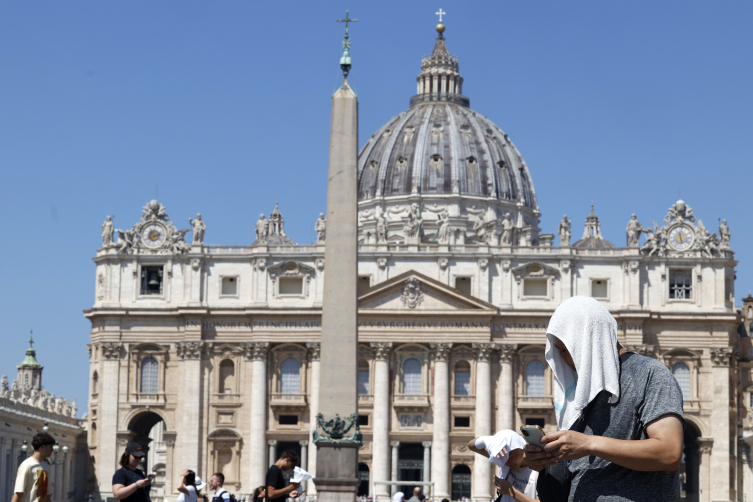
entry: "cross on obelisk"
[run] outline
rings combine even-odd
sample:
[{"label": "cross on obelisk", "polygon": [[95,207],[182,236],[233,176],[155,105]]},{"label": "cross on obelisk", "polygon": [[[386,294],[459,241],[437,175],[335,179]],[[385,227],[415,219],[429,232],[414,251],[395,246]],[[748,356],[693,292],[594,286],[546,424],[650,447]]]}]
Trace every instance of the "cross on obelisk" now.
[{"label": "cross on obelisk", "polygon": [[349,12],[350,11],[346,10],[346,15],[344,19],[337,19],[336,22],[344,22],[345,24],[345,39],[348,40],[349,38],[349,26],[348,26],[350,22],[358,22],[358,20],[356,19],[350,19],[349,16]]},{"label": "cross on obelisk", "polygon": [[440,8],[438,12],[434,13],[439,16],[439,22],[442,23],[442,16],[448,14],[445,12]]}]

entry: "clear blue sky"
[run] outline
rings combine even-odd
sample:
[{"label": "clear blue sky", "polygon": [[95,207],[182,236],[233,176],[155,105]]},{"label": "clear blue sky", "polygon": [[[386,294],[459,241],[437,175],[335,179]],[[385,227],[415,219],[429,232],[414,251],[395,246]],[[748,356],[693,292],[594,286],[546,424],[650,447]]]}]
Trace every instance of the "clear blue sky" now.
[{"label": "clear blue sky", "polygon": [[180,226],[199,211],[207,222],[207,243],[246,245],[254,240],[253,224],[259,213],[269,213],[278,198],[289,236],[301,244],[314,241],[313,222],[325,208],[330,96],[340,82],[339,60],[343,26],[334,22],[347,9],[360,21],[352,26],[352,83],[360,96],[360,144],[391,117],[402,112],[415,92],[421,57],[433,49],[437,8],[444,8],[448,48],[458,56],[472,108],[493,120],[513,139],[530,167],[541,208],[543,231],[553,233],[564,212],[573,217],[576,238],[593,200],[606,239],[624,246],[626,222],[634,211],[644,225],[660,222],[679,194],[714,231],[720,218],[728,219],[737,260],[736,302],[753,287],[753,238],[750,231],[753,143],[752,2],[627,1],[531,2],[388,1],[274,2],[184,0],[109,2],[0,1],[0,154],[2,230],[0,307],[2,343],[0,372],[14,377],[32,327],[48,390],[79,401],[80,414],[86,410],[89,326],[81,311],[94,304],[95,278],[92,258],[100,244],[100,226],[106,215],[114,215],[116,227],[129,228],[138,220],[142,206],[156,195]]}]

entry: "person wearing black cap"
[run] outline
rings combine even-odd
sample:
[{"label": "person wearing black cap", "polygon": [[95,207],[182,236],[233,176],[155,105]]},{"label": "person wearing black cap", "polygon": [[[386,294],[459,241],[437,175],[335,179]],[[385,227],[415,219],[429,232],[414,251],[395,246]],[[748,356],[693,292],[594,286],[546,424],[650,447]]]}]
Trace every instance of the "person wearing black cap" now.
[{"label": "person wearing black cap", "polygon": [[129,443],[126,448],[120,460],[121,468],[117,470],[113,476],[113,494],[116,500],[127,502],[150,502],[149,491],[149,486],[151,483],[151,478],[145,476],[143,472],[138,467],[142,459],[146,454],[145,448],[137,443]]}]

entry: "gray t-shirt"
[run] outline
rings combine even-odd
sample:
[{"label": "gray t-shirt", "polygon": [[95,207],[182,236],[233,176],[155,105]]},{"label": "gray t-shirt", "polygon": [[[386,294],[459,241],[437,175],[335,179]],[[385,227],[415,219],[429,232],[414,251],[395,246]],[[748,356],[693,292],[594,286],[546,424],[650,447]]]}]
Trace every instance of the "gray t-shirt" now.
[{"label": "gray t-shirt", "polygon": [[[685,425],[683,410],[683,399],[681,390],[673,375],[660,361],[632,353],[621,356],[620,387],[620,397],[618,403],[608,404],[609,394],[603,391],[596,397],[585,422],[585,434],[625,440],[647,440],[646,424],[666,414],[676,414]],[[569,501],[587,502],[592,501],[606,502],[647,501],[679,502],[681,489],[678,469],[672,472],[662,471],[645,472],[632,470],[593,456],[589,456],[569,462],[569,468],[574,476],[571,487]]]}]

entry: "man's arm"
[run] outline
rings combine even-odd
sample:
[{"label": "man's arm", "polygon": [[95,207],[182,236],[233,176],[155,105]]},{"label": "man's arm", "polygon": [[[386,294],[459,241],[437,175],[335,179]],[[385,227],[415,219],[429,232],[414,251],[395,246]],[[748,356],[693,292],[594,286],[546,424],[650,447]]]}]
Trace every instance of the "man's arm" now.
[{"label": "man's arm", "polygon": [[501,479],[495,476],[494,484],[500,494],[512,497],[515,501],[520,502],[536,502],[536,499],[529,497],[512,486],[512,485],[509,481]]},{"label": "man's arm", "polygon": [[591,455],[599,457],[618,465],[637,471],[674,471],[680,466],[683,444],[683,426],[681,421],[675,414],[666,414],[649,423],[646,429],[648,440],[622,440],[598,436],[591,436],[572,431],[560,431],[548,434],[542,440],[546,451],[552,455],[547,465],[560,460],[572,460]]},{"label": "man's arm", "polygon": [[291,484],[285,488],[277,489],[271,486],[267,486],[267,496],[271,499],[276,498],[289,493],[297,489],[300,485],[300,483],[291,482]]},{"label": "man's arm", "polygon": [[475,446],[476,440],[474,437],[467,445],[469,449],[470,450],[476,453],[484,456],[488,458],[489,458],[489,455],[486,449],[480,449]]},{"label": "man's arm", "polygon": [[137,481],[127,486],[121,484],[117,484],[113,485],[113,495],[117,500],[121,500],[131,495],[139,488],[149,485],[151,482],[151,478],[146,478]]},{"label": "man's arm", "polygon": [[24,492],[15,492],[12,497],[11,502],[18,502],[20,498],[24,495]]}]

